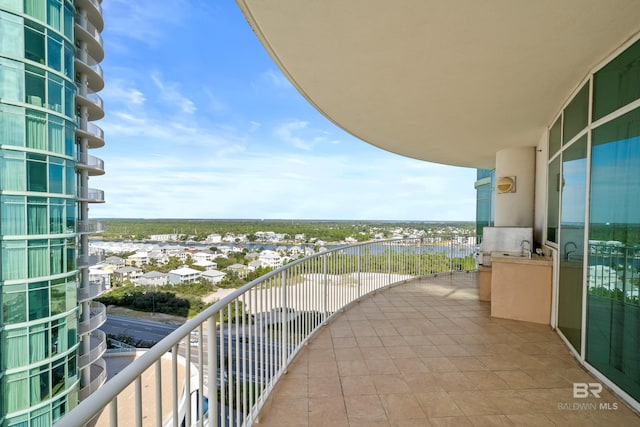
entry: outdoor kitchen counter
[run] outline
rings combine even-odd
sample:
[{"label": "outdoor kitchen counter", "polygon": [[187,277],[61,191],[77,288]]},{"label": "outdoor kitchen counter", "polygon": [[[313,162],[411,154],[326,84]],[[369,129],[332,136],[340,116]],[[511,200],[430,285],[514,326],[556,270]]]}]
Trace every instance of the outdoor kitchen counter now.
[{"label": "outdoor kitchen counter", "polygon": [[552,279],[552,258],[539,256],[534,254],[531,258],[500,252],[491,254],[491,315],[496,317],[540,323],[545,324],[550,324],[551,310]]}]

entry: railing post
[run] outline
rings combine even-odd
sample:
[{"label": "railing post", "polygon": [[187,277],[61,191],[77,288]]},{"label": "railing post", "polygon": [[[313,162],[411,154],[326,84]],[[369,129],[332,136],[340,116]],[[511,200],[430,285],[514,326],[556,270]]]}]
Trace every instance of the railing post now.
[{"label": "railing post", "polygon": [[390,285],[392,282],[392,277],[391,279],[392,272],[391,261],[392,263],[392,258],[391,253],[392,255],[392,251],[389,247],[387,258],[388,264],[388,269],[387,267],[388,273],[388,279],[387,285]]},{"label": "railing post", "polygon": [[358,301],[359,301],[362,295],[361,284],[361,246],[357,246],[357,283]]},{"label": "railing post", "polygon": [[[218,426],[218,422],[219,418],[218,413],[218,401],[217,378],[218,374],[217,363],[217,335],[215,314],[207,319],[208,325],[207,335],[208,353],[208,409],[209,421],[208,426],[213,427]],[[221,386],[225,385],[221,377]]]},{"label": "railing post", "polygon": [[281,274],[282,285],[281,286],[281,302],[282,312],[281,323],[282,327],[281,334],[281,363],[284,368],[283,373],[287,373],[287,364],[288,350],[287,352],[288,344],[287,346],[288,338],[288,316],[289,312],[287,308],[287,294],[286,285],[287,287],[286,274],[287,270],[283,270]]},{"label": "railing post", "polygon": [[323,254],[323,290],[324,294],[323,301],[324,323],[326,326],[328,315],[328,288],[327,265],[327,256]]}]

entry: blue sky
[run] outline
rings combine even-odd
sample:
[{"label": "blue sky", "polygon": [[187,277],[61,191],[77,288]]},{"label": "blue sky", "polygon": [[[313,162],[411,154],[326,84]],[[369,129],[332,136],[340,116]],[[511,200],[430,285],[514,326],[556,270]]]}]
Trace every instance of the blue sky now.
[{"label": "blue sky", "polygon": [[105,130],[106,146],[91,153],[105,160],[107,173],[90,181],[91,186],[105,190],[106,205],[91,205],[91,217],[120,218],[239,218],[405,220],[475,220],[475,170],[440,165],[406,158],[381,150],[355,138],[333,124],[309,105],[289,83],[263,49],[234,2],[198,0],[178,1],[136,0],[111,0],[104,2],[105,88],[100,94],[104,98],[106,117],[97,124]]}]

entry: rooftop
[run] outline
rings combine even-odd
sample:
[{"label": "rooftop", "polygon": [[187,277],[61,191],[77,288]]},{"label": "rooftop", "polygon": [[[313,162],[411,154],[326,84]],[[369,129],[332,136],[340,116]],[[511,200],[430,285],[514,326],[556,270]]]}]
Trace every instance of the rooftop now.
[{"label": "rooftop", "polygon": [[465,273],[417,280],[379,292],[346,310],[321,331],[298,356],[278,384],[260,416],[260,426],[349,426],[530,425],[534,426],[575,425],[638,425],[640,418],[605,388],[599,398],[573,398],[573,382],[592,383],[599,382],[579,365],[558,335],[547,326],[533,323],[491,318],[489,304],[478,301],[477,274]]}]

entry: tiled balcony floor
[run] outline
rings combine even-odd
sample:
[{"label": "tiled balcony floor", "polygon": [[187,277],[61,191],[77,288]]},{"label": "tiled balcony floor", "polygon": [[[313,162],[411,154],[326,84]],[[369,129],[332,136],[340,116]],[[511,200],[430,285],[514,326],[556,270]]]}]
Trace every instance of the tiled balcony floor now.
[{"label": "tiled balcony floor", "polygon": [[[574,399],[572,389],[573,382],[597,382],[574,359],[558,335],[547,326],[524,322],[491,318],[489,303],[478,302],[477,275],[461,273],[413,281],[384,291],[364,299],[334,319],[298,356],[275,390],[260,416],[260,426],[472,426],[511,425],[524,426],[583,426],[592,425],[623,426],[640,425],[640,418],[608,391],[604,390],[600,398]],[[605,410],[602,405],[617,409]]]}]

